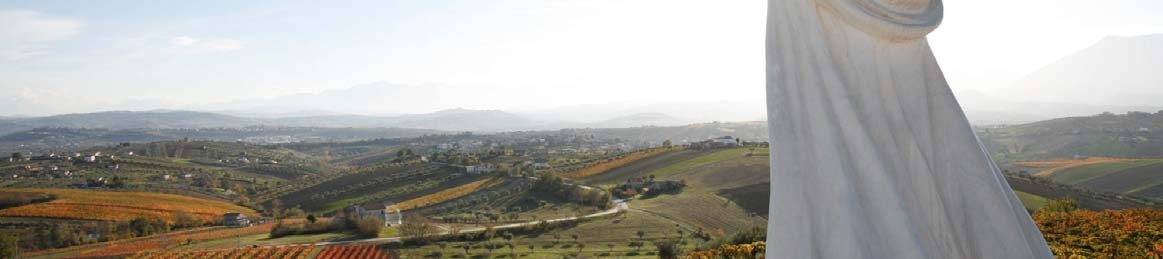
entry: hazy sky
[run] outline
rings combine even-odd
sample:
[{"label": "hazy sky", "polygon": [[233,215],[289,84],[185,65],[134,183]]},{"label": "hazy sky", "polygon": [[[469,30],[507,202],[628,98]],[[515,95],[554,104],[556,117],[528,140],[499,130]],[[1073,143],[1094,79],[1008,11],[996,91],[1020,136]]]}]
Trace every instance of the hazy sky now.
[{"label": "hazy sky", "polygon": [[[175,108],[345,88],[375,82],[443,86],[468,93],[493,92],[486,108],[544,107],[614,101],[763,100],[763,45],[766,1],[588,0],[566,1],[121,1],[0,1],[0,6],[0,114],[36,115],[118,109]],[[1163,1],[1153,0],[947,0],[944,24],[930,37],[935,53],[954,89],[995,89],[1065,55],[1088,46],[1107,35],[1163,33]],[[439,97],[453,107],[462,101],[480,96]]]}]

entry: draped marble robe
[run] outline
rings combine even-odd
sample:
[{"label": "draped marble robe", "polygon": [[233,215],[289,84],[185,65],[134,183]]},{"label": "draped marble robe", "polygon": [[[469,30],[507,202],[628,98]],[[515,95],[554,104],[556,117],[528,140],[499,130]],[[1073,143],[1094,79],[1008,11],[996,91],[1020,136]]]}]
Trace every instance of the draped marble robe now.
[{"label": "draped marble robe", "polygon": [[1026,258],[1053,258],[1043,237],[975,135],[948,86],[924,36],[939,25],[943,9],[941,0],[769,0],[767,35],[767,94],[771,148],[771,194],[766,258],[779,259],[831,258],[840,259],[879,258],[891,259]]}]

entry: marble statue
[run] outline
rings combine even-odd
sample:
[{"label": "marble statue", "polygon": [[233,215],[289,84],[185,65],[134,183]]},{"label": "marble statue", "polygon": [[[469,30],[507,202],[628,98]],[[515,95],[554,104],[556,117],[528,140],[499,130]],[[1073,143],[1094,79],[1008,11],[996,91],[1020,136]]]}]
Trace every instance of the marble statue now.
[{"label": "marble statue", "polygon": [[975,135],[946,82],[924,37],[941,23],[943,8],[941,0],[769,0],[767,31],[767,95],[771,152],[771,191],[766,259],[832,258],[837,259],[883,258],[890,259],[1054,258],[1041,234]]}]

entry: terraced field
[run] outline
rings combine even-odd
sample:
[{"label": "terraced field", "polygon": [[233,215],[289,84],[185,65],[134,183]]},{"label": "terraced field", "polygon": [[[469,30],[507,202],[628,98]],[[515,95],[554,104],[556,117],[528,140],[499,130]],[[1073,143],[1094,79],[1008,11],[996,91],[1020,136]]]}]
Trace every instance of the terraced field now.
[{"label": "terraced field", "polygon": [[1026,209],[1031,211],[1035,211],[1045,206],[1050,200],[1044,197],[1024,192],[1019,191],[1015,191],[1015,193]]},{"label": "terraced field", "polygon": [[1076,185],[1101,177],[1120,172],[1125,170],[1159,163],[1163,163],[1163,159],[1144,159],[1140,160],[1117,160],[1083,165],[1063,169],[1049,176],[1049,179],[1060,183]]},{"label": "terraced field", "polygon": [[613,184],[625,182],[626,179],[637,177],[645,177],[652,171],[700,156],[704,154],[704,152],[693,150],[680,150],[643,159],[635,162],[611,169],[604,173],[590,176],[581,180],[581,182],[594,185]]},{"label": "terraced field", "polygon": [[241,212],[257,218],[258,213],[250,209],[222,201],[210,200],[170,194],[134,192],[109,192],[60,189],[8,189],[2,191],[9,193],[23,193],[46,194],[56,197],[50,201],[15,207],[0,210],[0,217],[46,218],[95,220],[124,221],[136,218],[157,218],[172,223],[180,213],[187,213],[205,222],[220,222],[222,214],[228,212]]},{"label": "terraced field", "polygon": [[324,213],[333,211],[349,205],[380,200],[403,201],[475,181],[480,180],[481,176],[469,175],[458,177],[453,177],[453,173],[462,172],[460,168],[436,165],[422,164],[401,166],[384,166],[371,168],[364,171],[346,175],[317,184],[283,195],[279,199],[287,206],[298,206],[307,211]]},{"label": "terraced field", "polygon": [[1163,196],[1150,196],[1152,188],[1157,188],[1163,184],[1163,160],[1146,160],[1139,162],[1127,164],[1134,164],[1128,167],[1120,166],[1114,169],[1107,169],[1114,172],[1112,172],[1093,177],[1077,184],[1079,186],[1092,189],[1120,193],[1134,193],[1143,194],[1148,197],[1155,198],[1163,198]]},{"label": "terraced field", "polygon": [[1080,207],[1091,210],[1121,209],[1145,207],[1143,204],[1122,200],[1107,199],[1098,197],[1094,197],[1065,187],[1034,182],[1026,179],[1007,177],[1005,178],[1013,190],[1049,199],[1071,199],[1077,201]]}]

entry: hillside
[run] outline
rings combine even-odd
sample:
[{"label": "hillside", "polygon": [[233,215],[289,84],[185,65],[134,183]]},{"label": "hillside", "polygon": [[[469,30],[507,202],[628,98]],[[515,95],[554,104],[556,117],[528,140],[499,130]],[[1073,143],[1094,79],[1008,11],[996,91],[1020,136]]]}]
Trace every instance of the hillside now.
[{"label": "hillside", "polygon": [[1071,160],[1031,161],[1021,162],[1003,166],[1005,168],[1017,167],[1009,171],[1022,170],[1030,172],[1033,177],[1037,177],[1060,184],[1072,186],[1100,193],[1119,195],[1148,200],[1163,201],[1163,159],[1093,159],[1079,159]]},{"label": "hillside", "polygon": [[145,111],[141,112],[123,111],[110,111],[104,112],[55,115],[42,117],[5,119],[10,123],[25,128],[59,127],[72,128],[138,129],[143,128],[201,128],[224,127],[242,127],[260,124],[259,120],[231,116],[213,113],[188,111]]},{"label": "hillside", "polygon": [[202,199],[178,195],[136,192],[116,192],[84,191],[57,189],[5,189],[0,194],[25,193],[42,193],[55,197],[49,201],[0,210],[0,217],[49,218],[118,221],[126,221],[136,218],[160,219],[172,224],[184,213],[188,214],[204,222],[220,222],[225,212],[239,212],[254,216],[260,215],[253,210],[226,202]]},{"label": "hillside", "polygon": [[317,182],[305,183],[307,187],[277,197],[287,207],[298,206],[309,212],[328,213],[351,205],[389,200],[399,202],[479,180],[481,176],[467,176],[453,173],[464,172],[462,168],[434,165],[382,165],[360,169],[360,171],[331,178],[321,179]]},{"label": "hillside", "polygon": [[1143,157],[1163,157],[1163,112],[1155,113],[1135,113],[1124,114],[1106,114],[1082,117],[1073,117],[1056,119],[1000,128],[978,129],[978,135],[991,151],[1002,161],[1031,160],[1070,157],[1075,155],[1130,158]]},{"label": "hillside", "polygon": [[1032,73],[1010,87],[1012,91],[1024,96],[1038,96],[1041,101],[1089,104],[1148,105],[1156,106],[1160,105],[1159,100],[1163,100],[1163,74],[1158,73],[1157,68],[1163,66],[1163,34],[1154,34],[1128,37],[1107,37],[1087,48],[1067,56]]}]

